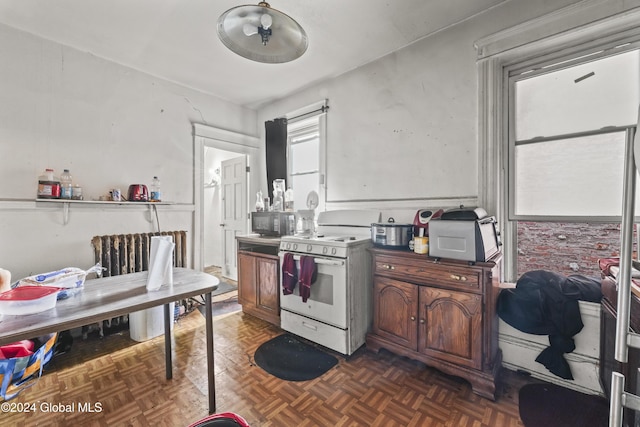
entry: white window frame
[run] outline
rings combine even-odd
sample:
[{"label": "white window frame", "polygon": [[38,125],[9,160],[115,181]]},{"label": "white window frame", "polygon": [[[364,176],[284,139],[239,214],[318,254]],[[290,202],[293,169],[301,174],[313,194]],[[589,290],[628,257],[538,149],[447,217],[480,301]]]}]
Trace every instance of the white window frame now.
[{"label": "white window frame", "polygon": [[[318,134],[319,144],[319,158],[318,179],[319,177],[318,189],[319,203],[316,212],[325,211],[326,201],[326,136],[328,101],[323,99],[323,101],[313,104],[289,113],[285,116],[288,120],[287,127],[287,167],[288,173],[287,182],[293,182],[291,171],[293,170],[290,155],[291,145],[297,143],[293,140],[303,138],[308,135]],[[317,124],[307,124],[311,119],[317,119]],[[305,206],[293,206],[296,210],[308,208]],[[296,189],[293,188],[295,194]]]},{"label": "white window frame", "polygon": [[564,57],[559,64],[555,54],[540,57],[537,62],[525,61],[526,65],[519,63],[504,68],[509,101],[507,106],[509,118],[508,124],[509,132],[508,136],[507,159],[508,182],[507,189],[508,194],[507,213],[506,217],[510,221],[544,221],[567,222],[604,222],[609,223],[620,222],[621,216],[599,216],[589,215],[575,216],[564,215],[560,216],[544,215],[517,214],[515,203],[517,190],[516,185],[517,170],[515,156],[515,147],[522,144],[533,144],[550,141],[591,136],[603,134],[618,133],[626,134],[624,138],[629,139],[628,133],[635,129],[635,122],[615,127],[611,126],[603,129],[589,129],[566,134],[547,135],[529,140],[516,140],[515,133],[515,85],[525,72],[527,78],[582,64],[589,60],[600,59],[613,55],[640,49],[640,35],[639,40],[621,45],[615,42],[610,42],[604,46],[591,46],[584,50],[578,47],[569,54],[573,59],[567,61]]},{"label": "white window frame", "polygon": [[615,43],[619,44],[640,39],[640,29],[637,24],[640,19],[640,10],[635,9],[612,16],[610,10],[621,10],[602,3],[618,3],[614,1],[605,2],[592,0],[567,7],[553,13],[506,30],[475,42],[478,56],[478,134],[479,158],[479,204],[497,216],[502,237],[504,257],[502,281],[512,281],[516,280],[517,242],[516,222],[509,219],[509,199],[507,182],[509,137],[509,75],[508,70],[518,66],[530,66],[529,62],[538,62],[542,58],[552,61],[582,50]]}]

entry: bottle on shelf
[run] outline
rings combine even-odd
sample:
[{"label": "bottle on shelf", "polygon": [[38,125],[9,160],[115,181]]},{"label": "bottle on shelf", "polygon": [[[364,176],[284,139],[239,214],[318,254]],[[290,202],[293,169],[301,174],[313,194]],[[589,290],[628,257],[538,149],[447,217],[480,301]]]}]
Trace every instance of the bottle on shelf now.
[{"label": "bottle on shelf", "polygon": [[273,201],[272,210],[275,211],[282,211],[283,209],[283,197],[282,192],[278,190],[274,190],[273,193]]},{"label": "bottle on shelf", "polygon": [[72,192],[73,188],[72,181],[72,176],[70,173],[69,169],[64,169],[64,170],[60,177],[60,199],[72,199]]},{"label": "bottle on shelf", "polygon": [[37,198],[50,199],[56,199],[60,198],[60,193],[61,187],[59,178],[54,175],[54,169],[47,168],[42,175],[40,175],[38,179],[38,183]]},{"label": "bottle on shelf", "polygon": [[73,186],[72,193],[72,199],[75,200],[83,200],[83,198],[82,187],[81,187],[77,184]]},{"label": "bottle on shelf", "polygon": [[288,212],[293,212],[294,210],[294,196],[293,191],[291,187],[289,187],[286,191],[284,195],[284,210]]},{"label": "bottle on shelf", "polygon": [[285,183],[285,179],[277,179],[273,181],[273,211],[284,211],[284,201]]},{"label": "bottle on shelf", "polygon": [[158,177],[154,175],[153,180],[151,185],[150,200],[152,202],[160,202],[162,196],[161,192],[160,181]]},{"label": "bottle on shelf", "polygon": [[255,207],[256,211],[257,212],[261,212],[265,210],[264,202],[263,199],[262,195],[262,191],[258,191],[256,197],[257,198]]}]

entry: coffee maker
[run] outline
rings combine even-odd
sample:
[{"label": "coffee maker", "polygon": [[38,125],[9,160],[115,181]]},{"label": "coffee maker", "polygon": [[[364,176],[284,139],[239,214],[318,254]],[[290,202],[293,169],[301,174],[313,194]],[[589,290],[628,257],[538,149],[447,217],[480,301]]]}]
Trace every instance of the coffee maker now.
[{"label": "coffee maker", "polygon": [[[432,219],[441,217],[445,210],[441,209],[435,211],[428,209],[421,209],[416,212],[413,223],[414,229],[414,236],[425,236],[425,237],[429,235],[428,231],[429,221]],[[422,234],[420,231],[422,228]]]}]

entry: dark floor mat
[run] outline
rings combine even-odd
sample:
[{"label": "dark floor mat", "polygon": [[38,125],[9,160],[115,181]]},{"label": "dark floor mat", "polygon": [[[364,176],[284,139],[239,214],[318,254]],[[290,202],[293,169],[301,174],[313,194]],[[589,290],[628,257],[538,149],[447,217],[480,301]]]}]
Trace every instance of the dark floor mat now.
[{"label": "dark floor mat", "polygon": [[298,339],[290,334],[282,334],[262,344],[256,351],[254,357],[255,363],[267,372],[281,379],[289,381],[307,381],[318,377],[326,372],[338,363],[337,358],[321,350]]},{"label": "dark floor mat", "polygon": [[519,411],[523,424],[527,427],[607,427],[609,406],[607,400],[598,396],[585,394],[556,385],[544,383],[545,384],[531,384],[523,386],[519,393]]}]

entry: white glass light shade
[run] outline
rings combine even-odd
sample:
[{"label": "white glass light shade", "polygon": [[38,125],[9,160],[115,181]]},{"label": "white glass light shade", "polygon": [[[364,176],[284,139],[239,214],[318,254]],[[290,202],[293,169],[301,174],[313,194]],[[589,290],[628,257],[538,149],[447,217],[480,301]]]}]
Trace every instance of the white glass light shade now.
[{"label": "white glass light shade", "polygon": [[[287,15],[270,7],[267,3],[262,2],[258,5],[249,5],[239,6],[228,10],[219,17],[217,25],[218,36],[223,44],[232,51],[241,56],[254,61],[266,63],[285,63],[298,58],[307,50],[308,42],[306,32],[297,22]],[[258,31],[259,27],[272,32],[265,45]]]}]

